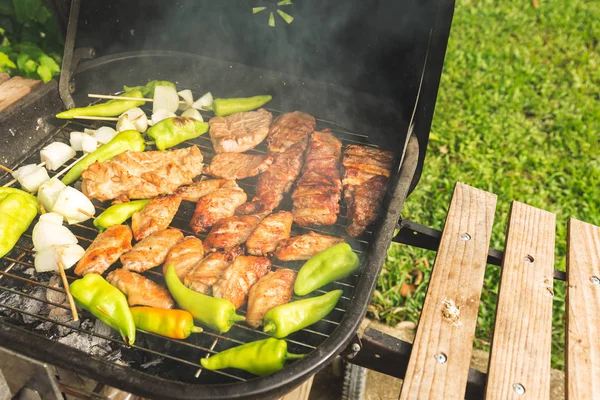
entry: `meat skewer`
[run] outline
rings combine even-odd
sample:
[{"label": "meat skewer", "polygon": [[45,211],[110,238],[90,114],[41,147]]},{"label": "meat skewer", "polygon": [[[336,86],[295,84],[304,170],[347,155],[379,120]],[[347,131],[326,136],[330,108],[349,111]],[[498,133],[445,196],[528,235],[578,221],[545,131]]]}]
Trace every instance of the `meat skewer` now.
[{"label": "meat skewer", "polygon": [[126,295],[130,306],[140,305],[168,309],[173,308],[174,302],[167,289],[159,285],[151,280],[131,271],[121,268],[111,271],[107,276],[106,280]]},{"label": "meat skewer", "polygon": [[194,236],[188,236],[172,247],[164,263],[163,270],[163,274],[166,274],[168,266],[172,264],[175,268],[177,276],[181,280],[201,261],[204,255],[204,250],[202,241]]},{"label": "meat skewer", "polygon": [[213,293],[214,297],[223,298],[230,301],[234,305],[236,309],[240,307],[244,304],[251,287],[263,276],[271,269],[271,262],[268,258],[251,256],[238,256],[225,270],[222,276],[213,287]]},{"label": "meat skewer", "polygon": [[281,240],[289,238],[293,221],[293,216],[291,212],[287,211],[281,211],[268,216],[262,220],[250,235],[246,241],[246,249],[249,254],[259,256],[266,256],[274,251]]},{"label": "meat skewer", "polygon": [[264,109],[260,109],[256,111],[238,113],[225,117],[214,117],[209,120],[209,132],[215,153],[222,153],[231,152],[240,153],[252,149],[262,142],[268,134],[272,119],[272,114]]},{"label": "meat skewer", "polygon": [[237,207],[242,204],[247,200],[247,194],[233,181],[199,199],[196,205],[195,211],[190,223],[191,229],[196,233],[208,231],[211,227],[221,219],[233,216]]},{"label": "meat skewer", "polygon": [[275,307],[289,302],[292,297],[294,282],[297,275],[293,270],[283,268],[270,272],[258,280],[256,284],[251,287],[248,299],[248,305],[246,317],[246,323],[251,327],[255,329],[262,325],[264,315],[271,309]]},{"label": "meat skewer", "polygon": [[91,273],[101,274],[109,268],[112,264],[118,260],[121,255],[131,249],[132,233],[130,228],[125,225],[115,225],[109,227],[103,232],[98,235],[86,250],[85,254],[79,261],[74,271],[76,275],[82,276]]},{"label": "meat skewer", "polygon": [[152,234],[134,245],[130,251],[122,255],[120,259],[124,269],[140,272],[144,272],[163,263],[172,247],[183,239],[183,234],[178,229],[169,228],[169,229]]},{"label": "meat skewer", "polygon": [[243,251],[241,247],[236,247],[227,253],[223,252],[215,252],[208,255],[191,270],[184,278],[183,283],[189,288],[197,292],[208,294],[211,288],[221,277],[226,268],[232,263],[234,259],[243,254]]},{"label": "meat skewer", "polygon": [[175,193],[177,195],[184,201],[196,202],[202,197],[208,194],[213,192],[222,187],[230,181],[223,179],[211,179],[209,180],[203,180],[194,182],[189,185],[179,187]]},{"label": "meat skewer", "polygon": [[141,211],[135,212],[132,216],[132,228],[135,239],[139,241],[154,233],[165,230],[169,226],[178,210],[181,203],[181,197],[174,195],[160,196],[150,201]]},{"label": "meat skewer", "polygon": [[257,216],[252,215],[250,216],[235,216],[223,219],[215,224],[207,236],[204,241],[204,251],[211,252],[218,250],[223,250],[228,251],[234,247],[244,243],[262,219]]},{"label": "meat skewer", "polygon": [[278,246],[274,254],[275,257],[283,261],[288,261],[307,260],[316,254],[338,243],[343,243],[345,239],[319,234],[311,231],[307,234],[290,238],[280,241]]}]

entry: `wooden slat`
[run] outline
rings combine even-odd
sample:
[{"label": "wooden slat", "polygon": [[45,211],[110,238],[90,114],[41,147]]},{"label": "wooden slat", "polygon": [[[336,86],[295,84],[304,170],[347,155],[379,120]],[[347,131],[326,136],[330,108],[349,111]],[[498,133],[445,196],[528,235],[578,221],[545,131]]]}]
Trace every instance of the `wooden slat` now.
[{"label": "wooden slat", "polygon": [[446,221],[427,294],[421,315],[411,356],[399,399],[427,398],[432,399],[464,399],[476,322],[496,204],[496,195],[457,182]]},{"label": "wooden slat", "polygon": [[568,284],[567,299],[567,355],[566,359],[567,371],[566,377],[567,387],[567,399],[576,400],[597,399],[600,395],[600,227],[572,219],[568,223],[567,268],[567,280]]},{"label": "wooden slat", "polygon": [[306,381],[301,385],[289,393],[278,399],[280,400],[308,400],[313,382],[314,376],[312,376]]},{"label": "wooden slat", "polygon": [[551,213],[517,202],[513,202],[510,215],[502,271],[486,392],[486,399],[548,399],[550,388],[550,372],[552,317],[554,250],[555,240],[555,215]]},{"label": "wooden slat", "polygon": [[28,79],[20,77],[14,77],[0,84],[0,112],[32,91],[34,87],[35,87],[43,82],[39,80]]},{"label": "wooden slat", "polygon": [[7,73],[0,73],[0,84],[10,79],[10,75]]}]

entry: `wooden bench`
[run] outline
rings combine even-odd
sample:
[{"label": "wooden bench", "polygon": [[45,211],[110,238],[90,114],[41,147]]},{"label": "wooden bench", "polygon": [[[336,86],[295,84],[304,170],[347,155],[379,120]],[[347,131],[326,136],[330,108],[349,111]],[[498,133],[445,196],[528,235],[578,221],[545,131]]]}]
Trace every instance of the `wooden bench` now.
[{"label": "wooden bench", "polygon": [[[455,189],[446,221],[399,399],[464,399],[469,371],[477,317],[496,205],[496,195],[459,183]],[[514,201],[511,208],[508,226],[485,397],[489,399],[550,399],[550,370],[555,232],[556,218],[554,214]],[[569,399],[585,399],[600,398],[600,228],[571,218],[568,224],[567,263],[567,279],[566,392]]]}]

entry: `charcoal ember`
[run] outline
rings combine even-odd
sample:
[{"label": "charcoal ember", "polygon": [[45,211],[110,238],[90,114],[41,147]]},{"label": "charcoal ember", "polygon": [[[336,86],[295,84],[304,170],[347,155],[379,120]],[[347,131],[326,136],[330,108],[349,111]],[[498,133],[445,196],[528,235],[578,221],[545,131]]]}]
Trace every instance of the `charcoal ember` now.
[{"label": "charcoal ember", "polygon": [[92,346],[92,339],[91,335],[83,333],[77,332],[73,332],[57,340],[61,343],[88,353],[90,353]]},{"label": "charcoal ember", "polygon": [[74,321],[72,315],[70,311],[59,307],[55,307],[50,310],[48,316],[51,320],[70,326],[66,326],[58,324],[55,325],[56,331],[56,335],[60,337],[64,336],[68,334],[72,331],[72,327],[76,327],[79,326],[79,321]]},{"label": "charcoal ember", "polygon": [[163,363],[164,359],[163,357],[157,357],[157,358],[145,363],[144,363],[139,366],[143,369],[146,369],[151,367],[156,366]]},{"label": "charcoal ember", "polygon": [[65,293],[62,292],[62,282],[59,276],[53,276],[49,279],[48,285],[61,291],[50,289],[46,289],[46,299],[50,302],[57,304],[62,304],[67,301]]},{"label": "charcoal ember", "polygon": [[[45,298],[45,294],[46,288],[37,287],[28,294],[35,298],[21,296],[21,303],[19,307],[25,313],[22,313],[22,316],[24,323],[28,324],[40,321],[37,315],[41,315],[46,314],[46,305],[43,301]],[[25,314],[29,313],[33,315]]]},{"label": "charcoal ember", "polygon": [[30,268],[25,269],[23,272],[23,274],[30,276],[31,276],[35,273],[35,269],[30,267]]}]

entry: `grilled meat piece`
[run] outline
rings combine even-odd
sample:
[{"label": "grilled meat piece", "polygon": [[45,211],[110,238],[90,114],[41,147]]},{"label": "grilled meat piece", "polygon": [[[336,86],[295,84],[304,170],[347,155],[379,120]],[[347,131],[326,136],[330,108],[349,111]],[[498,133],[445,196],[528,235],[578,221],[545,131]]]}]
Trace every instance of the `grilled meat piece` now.
[{"label": "grilled meat piece", "polygon": [[213,287],[213,293],[214,297],[223,298],[228,300],[234,305],[236,309],[240,307],[244,304],[251,287],[263,276],[271,269],[271,262],[268,258],[251,256],[238,256],[225,270],[222,276]]},{"label": "grilled meat piece", "polygon": [[270,215],[261,221],[248,238],[246,242],[247,253],[258,256],[266,256],[274,251],[281,240],[288,239],[290,236],[293,219],[292,213],[288,211],[280,211],[280,212]]},{"label": "grilled meat piece", "polygon": [[202,197],[210,193],[211,193],[227,184],[229,181],[225,179],[210,179],[208,180],[203,180],[194,182],[190,185],[179,187],[175,193],[177,195],[184,201],[196,202]]},{"label": "grilled meat piece", "polygon": [[285,113],[276,118],[271,127],[267,139],[270,153],[282,153],[298,142],[305,142],[310,134],[314,131],[316,124],[315,118],[308,114],[302,112],[296,111],[297,112]]},{"label": "grilled meat piece", "polygon": [[175,268],[177,275],[181,281],[202,259],[204,255],[204,250],[202,241],[194,236],[188,236],[172,247],[165,261],[163,268],[163,274],[166,274],[168,266],[172,264]]},{"label": "grilled meat piece", "polygon": [[248,300],[248,304],[246,318],[246,323],[251,327],[255,329],[262,325],[264,316],[269,310],[277,306],[285,304],[291,300],[292,296],[294,283],[296,278],[296,274],[293,270],[282,268],[263,276],[250,290]]},{"label": "grilled meat piece", "polygon": [[263,141],[268,134],[272,119],[272,114],[264,109],[260,109],[256,111],[238,113],[225,117],[214,117],[209,120],[209,132],[214,149],[216,153],[234,152],[239,153],[244,152],[255,147]]},{"label": "grilled meat piece", "polygon": [[200,262],[185,276],[183,281],[185,285],[192,290],[205,294],[209,293],[211,288],[221,277],[226,268],[232,263],[234,259],[243,254],[243,251],[241,247],[237,247],[228,252],[218,252],[212,253],[207,256]]},{"label": "grilled meat piece", "polygon": [[273,161],[273,157],[265,155],[254,155],[239,153],[222,153],[214,156],[209,166],[205,169],[205,173],[218,178],[222,178],[231,180],[236,179],[242,179],[258,175],[269,169]]},{"label": "grilled meat piece", "polygon": [[132,228],[135,239],[139,241],[152,234],[167,229],[178,210],[181,203],[181,197],[174,195],[160,196],[152,200],[140,211],[135,212],[132,216]]},{"label": "grilled meat piece", "polygon": [[234,215],[236,208],[242,204],[247,200],[247,196],[243,190],[234,182],[226,185],[221,188],[199,199],[196,205],[194,214],[190,222],[190,226],[195,233],[204,232],[208,231],[215,223],[224,218],[230,217]]},{"label": "grilled meat piece", "polygon": [[130,228],[125,225],[115,225],[108,228],[97,236],[87,249],[85,253],[78,263],[74,271],[76,275],[83,276],[89,273],[94,273],[101,274],[105,271],[124,253],[131,249],[132,233]]},{"label": "grilled meat piece", "polygon": [[345,168],[344,177],[342,182],[344,186],[344,199],[347,205],[346,215],[348,220],[346,231],[352,237],[357,237],[365,230],[367,226],[376,220],[378,211],[384,196],[393,160],[393,153],[369,147],[356,145],[348,145],[344,153],[343,164]]},{"label": "grilled meat piece", "polygon": [[244,243],[262,219],[260,217],[252,215],[253,216],[235,216],[223,219],[216,223],[208,234],[204,241],[204,248],[205,252],[212,252],[218,250],[223,250],[227,251],[235,247]]},{"label": "grilled meat piece", "polygon": [[111,271],[107,276],[106,280],[126,295],[130,306],[138,305],[168,309],[173,308],[174,302],[170,295],[168,290],[149,279],[142,276],[134,272],[121,268]]},{"label": "grilled meat piece", "polygon": [[166,230],[154,233],[141,241],[135,244],[131,250],[120,257],[123,268],[138,272],[144,272],[163,263],[172,247],[183,239],[183,234],[179,230],[170,228]]},{"label": "grilled meat piece", "polygon": [[120,202],[127,202],[130,198],[139,199],[153,198],[161,194],[169,194],[174,192],[179,186],[192,183],[192,179],[201,173],[203,157],[198,147],[193,146],[186,148],[167,151],[129,152],[118,155],[110,161],[93,163],[87,170],[83,171],[82,191],[88,198],[103,201],[115,199]]},{"label": "grilled meat piece", "polygon": [[274,254],[277,259],[284,261],[307,260],[316,254],[338,243],[343,243],[345,239],[319,234],[311,231],[307,234],[290,238],[280,241],[278,246]]},{"label": "grilled meat piece", "polygon": [[302,226],[323,225],[332,225],[336,222],[338,213],[342,187],[340,179],[339,163],[341,156],[341,142],[327,130],[312,133],[310,138],[305,162],[301,176],[292,195],[293,205],[294,222]]}]

